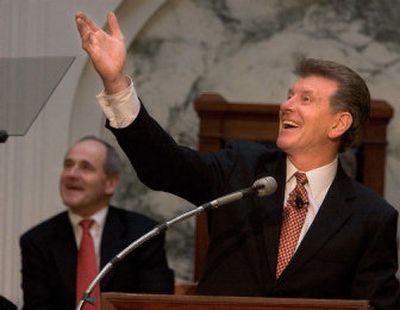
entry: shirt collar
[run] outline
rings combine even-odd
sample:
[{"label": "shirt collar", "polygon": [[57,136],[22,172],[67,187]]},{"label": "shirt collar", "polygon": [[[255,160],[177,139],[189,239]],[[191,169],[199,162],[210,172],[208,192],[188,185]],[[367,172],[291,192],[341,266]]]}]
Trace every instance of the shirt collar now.
[{"label": "shirt collar", "polygon": [[332,183],[336,174],[337,169],[338,165],[338,156],[332,162],[324,166],[305,172],[300,170],[296,168],[289,158],[287,158],[286,179],[286,183],[290,181],[294,176],[297,171],[305,173],[307,177],[308,181],[309,188],[311,192],[310,194],[316,199],[319,200],[320,195],[325,193]]},{"label": "shirt collar", "polygon": [[[94,220],[94,221],[98,227],[103,228],[104,226],[106,217],[108,213],[108,207],[105,207],[100,210],[91,216],[89,217]],[[78,227],[79,226],[79,222],[84,218],[77,214],[72,212],[70,208],[68,211],[68,215],[71,222],[74,228]]]}]

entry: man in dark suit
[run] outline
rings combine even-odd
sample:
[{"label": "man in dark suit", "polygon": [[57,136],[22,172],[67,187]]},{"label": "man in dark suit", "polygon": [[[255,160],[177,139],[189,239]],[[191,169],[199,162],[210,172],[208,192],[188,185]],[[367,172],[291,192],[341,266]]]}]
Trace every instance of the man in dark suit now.
[{"label": "man in dark suit", "polygon": [[280,106],[280,127],[277,142],[278,149],[272,150],[256,143],[230,140],[220,152],[204,155],[179,145],[149,116],[137,97],[133,84],[124,73],[125,50],[123,37],[114,14],[108,14],[109,35],[98,27],[83,13],[77,12],[76,23],[82,39],[82,46],[89,55],[104,84],[104,90],[97,98],[108,120],[106,125],[115,135],[119,143],[128,156],[140,179],[151,188],[171,192],[199,205],[225,194],[248,186],[261,176],[273,176],[278,182],[278,191],[269,197],[257,197],[237,202],[228,207],[211,211],[208,215],[210,240],[205,269],[197,289],[198,294],[218,295],[292,297],[346,299],[368,299],[378,309],[400,309],[400,285],[395,275],[398,267],[396,235],[398,212],[375,193],[348,177],[341,167],[338,154],[352,144],[369,115],[370,103],[369,90],[361,77],[349,68],[333,62],[306,58],[298,64],[295,72],[299,78],[289,90],[287,100]]},{"label": "man in dark suit", "polygon": [[[83,219],[90,219],[94,221],[89,229],[95,254],[94,263],[97,267],[97,272],[117,254],[134,241],[149,231],[156,225],[154,221],[142,215],[109,206],[110,200],[119,182],[121,166],[120,158],[113,147],[101,139],[94,137],[85,137],[70,148],[66,154],[60,179],[60,191],[63,203],[70,209],[47,220],[26,232],[20,239],[22,258],[22,283],[25,309],[74,309],[83,292],[77,292],[77,285],[82,286],[81,282],[77,280],[78,255],[83,233],[79,223]],[[111,291],[145,293],[174,293],[174,280],[173,273],[168,267],[164,249],[164,234],[145,243],[127,256],[107,274],[100,284],[100,292]],[[88,288],[85,283],[83,289]]]}]

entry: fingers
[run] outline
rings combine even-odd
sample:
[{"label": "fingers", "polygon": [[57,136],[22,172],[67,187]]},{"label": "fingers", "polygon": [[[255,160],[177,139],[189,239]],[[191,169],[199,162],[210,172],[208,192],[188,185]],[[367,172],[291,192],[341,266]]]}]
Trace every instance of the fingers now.
[{"label": "fingers", "polygon": [[93,56],[93,50],[95,47],[95,43],[94,41],[95,37],[102,33],[101,29],[90,19],[87,15],[80,11],[78,11],[75,15],[75,17],[77,28],[80,34],[82,42],[82,48],[87,52],[88,52],[91,57]]},{"label": "fingers", "polygon": [[80,11],[78,11],[75,16],[76,23],[79,30],[79,27],[84,28],[87,30],[93,31],[94,32],[100,30],[100,29],[87,15]]},{"label": "fingers", "polygon": [[83,43],[88,41],[88,38],[90,34],[90,29],[85,21],[85,17],[82,12],[80,15],[79,13],[81,12],[78,12],[75,17],[76,25],[79,32],[82,40],[82,45]]},{"label": "fingers", "polygon": [[123,35],[120,28],[118,21],[114,13],[113,12],[109,12],[107,16],[107,20],[109,29],[112,36],[118,39],[123,39]]}]

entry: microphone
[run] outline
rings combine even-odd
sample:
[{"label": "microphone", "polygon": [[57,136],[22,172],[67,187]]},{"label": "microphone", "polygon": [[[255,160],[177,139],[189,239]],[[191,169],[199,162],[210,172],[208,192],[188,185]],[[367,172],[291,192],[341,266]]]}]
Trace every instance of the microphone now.
[{"label": "microphone", "polygon": [[205,205],[206,210],[209,207],[208,204],[213,208],[217,208],[220,206],[225,205],[249,196],[256,195],[260,197],[264,196],[269,195],[275,192],[277,188],[277,181],[272,177],[268,176],[256,180],[251,187],[243,189],[221,197],[214,200]]},{"label": "microphone", "polygon": [[273,194],[277,189],[277,181],[272,177],[268,176],[256,180],[251,187],[243,189],[221,197],[185,212],[167,221],[156,226],[150,231],[133,242],[120,252],[108,262],[92,281],[89,285],[76,308],[78,310],[82,309],[83,305],[87,302],[91,304],[95,304],[95,300],[90,295],[94,288],[109,271],[127,255],[142,244],[147,241],[165,231],[174,224],[191,217],[211,208],[216,208],[253,195],[263,196]]},{"label": "microphone", "polygon": [[268,177],[261,178],[257,180],[254,182],[252,187],[256,189],[258,197],[259,196],[260,197],[272,194],[276,191],[278,186],[276,181],[273,177],[267,176]]},{"label": "microphone", "polygon": [[0,130],[0,143],[4,143],[6,142],[8,138],[8,134],[7,131],[3,130]]},{"label": "microphone", "polygon": [[295,207],[298,209],[300,209],[307,206],[309,204],[305,202],[304,202],[301,196],[298,194],[295,198]]}]

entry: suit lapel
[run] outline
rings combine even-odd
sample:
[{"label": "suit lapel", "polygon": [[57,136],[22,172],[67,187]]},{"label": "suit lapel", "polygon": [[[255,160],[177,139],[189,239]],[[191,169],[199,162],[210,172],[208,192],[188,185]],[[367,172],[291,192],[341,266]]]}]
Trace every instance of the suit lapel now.
[{"label": "suit lapel", "polygon": [[339,165],[337,174],[310,228],[292,259],[278,280],[279,283],[290,277],[291,274],[298,269],[315,255],[324,244],[329,240],[332,235],[336,233],[352,214],[353,210],[347,202],[346,202],[354,197],[351,181],[348,176],[346,176],[340,165]]},{"label": "suit lapel", "polygon": [[67,212],[65,212],[60,215],[59,223],[56,223],[54,231],[54,243],[52,247],[53,254],[58,270],[61,279],[64,283],[66,288],[71,291],[69,293],[75,295],[76,267],[77,251],[77,247],[73,231],[72,226],[68,218]]},{"label": "suit lapel", "polygon": [[[121,246],[121,241],[123,237],[125,230],[125,226],[121,221],[118,214],[117,210],[113,207],[109,207],[109,208],[103,231],[101,242],[101,260],[100,264],[102,269],[115,255],[117,255],[124,247],[123,243]],[[109,271],[109,272],[103,279],[101,282],[101,287],[103,291],[109,284],[115,273],[115,267]]]},{"label": "suit lapel", "polygon": [[[270,196],[258,200],[259,208],[261,210],[260,214],[260,218],[262,222],[263,232],[263,243],[265,248],[265,252],[267,257],[268,267],[273,278],[274,278],[277,261],[277,255],[280,232],[280,228],[282,220],[282,212],[284,196],[286,173],[286,157],[282,152],[278,160],[273,160],[269,159],[267,163],[266,161],[263,168],[267,175],[274,177],[278,184],[278,188],[276,192]],[[277,162],[275,166],[270,165],[271,162]],[[269,283],[275,279],[270,279]]]}]

